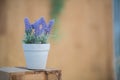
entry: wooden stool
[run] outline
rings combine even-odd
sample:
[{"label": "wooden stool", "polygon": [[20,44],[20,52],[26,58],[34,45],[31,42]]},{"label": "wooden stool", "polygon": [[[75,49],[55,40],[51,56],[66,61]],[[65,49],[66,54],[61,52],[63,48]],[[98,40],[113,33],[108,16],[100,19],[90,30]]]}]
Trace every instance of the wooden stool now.
[{"label": "wooden stool", "polygon": [[34,70],[30,70],[26,68],[20,67],[3,67],[1,68],[0,69],[0,80],[61,80],[61,70],[55,69],[46,69]]}]

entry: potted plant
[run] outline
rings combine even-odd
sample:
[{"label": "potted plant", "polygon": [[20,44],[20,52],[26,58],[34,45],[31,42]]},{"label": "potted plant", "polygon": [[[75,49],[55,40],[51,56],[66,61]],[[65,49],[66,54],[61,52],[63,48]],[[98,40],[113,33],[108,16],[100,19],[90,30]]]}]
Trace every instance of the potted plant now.
[{"label": "potted plant", "polygon": [[52,27],[54,24],[54,20],[50,20],[48,24],[46,24],[45,20],[42,16],[40,19],[31,24],[29,21],[29,19],[27,18],[24,19],[25,27],[25,36],[23,42],[24,42],[23,47],[26,60],[26,62],[27,68],[32,69],[44,69],[46,68],[46,64],[49,50],[50,48],[50,43],[49,45],[48,41],[50,34],[50,30],[51,32]]}]

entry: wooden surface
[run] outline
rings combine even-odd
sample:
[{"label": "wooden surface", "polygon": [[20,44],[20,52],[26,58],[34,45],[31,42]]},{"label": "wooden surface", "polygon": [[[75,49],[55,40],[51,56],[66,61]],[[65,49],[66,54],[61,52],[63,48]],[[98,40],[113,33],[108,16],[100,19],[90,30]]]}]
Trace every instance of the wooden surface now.
[{"label": "wooden surface", "polygon": [[61,70],[55,69],[48,69],[34,70],[30,70],[26,68],[22,68],[8,67],[2,67],[4,68],[0,68],[0,80],[61,80]]},{"label": "wooden surface", "polygon": [[[51,47],[47,65],[49,67],[57,67],[62,69],[63,75],[62,79],[65,80],[113,80],[112,55],[113,55],[112,34],[112,0],[66,0],[65,3],[64,9],[60,17],[60,26],[58,26],[60,30],[61,39],[55,42],[51,42]],[[23,52],[21,40],[23,39],[24,29],[23,19],[27,16],[30,18],[31,22],[38,19],[41,16],[45,16],[47,22],[49,18],[50,6],[49,0],[6,0],[6,27],[6,31],[4,35],[5,36],[0,36],[0,66],[25,66],[25,60]]]}]

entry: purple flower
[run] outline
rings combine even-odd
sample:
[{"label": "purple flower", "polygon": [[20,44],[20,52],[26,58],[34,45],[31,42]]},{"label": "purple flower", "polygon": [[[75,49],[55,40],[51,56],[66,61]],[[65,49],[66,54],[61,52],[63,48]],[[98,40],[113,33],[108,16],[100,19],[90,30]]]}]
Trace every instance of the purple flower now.
[{"label": "purple flower", "polygon": [[31,25],[28,18],[25,18],[24,20],[25,26],[25,30],[28,31],[34,29],[34,32],[35,36],[40,36],[42,34],[46,34],[44,35],[49,34],[50,34],[50,32],[54,23],[54,20],[50,20],[48,24],[48,26],[46,23],[44,17],[41,17],[40,19],[36,21],[32,24]]},{"label": "purple flower", "polygon": [[47,29],[48,31],[49,34],[53,26],[55,21],[54,20],[50,20],[47,28],[49,29]]},{"label": "purple flower", "polygon": [[54,20],[50,20],[48,24],[45,28],[45,32],[46,34],[50,34],[50,32],[54,24]]},{"label": "purple flower", "polygon": [[31,28],[32,28],[28,18],[25,18],[24,21],[25,27],[25,31],[31,30]]},{"label": "purple flower", "polygon": [[[36,22],[32,24],[32,25],[35,30],[35,35],[37,36],[41,35],[43,31],[43,26],[47,26],[46,25],[45,21],[43,17],[42,16],[39,20],[35,21]],[[40,26],[41,24],[42,26],[42,27]]]},{"label": "purple flower", "polygon": [[42,17],[41,19],[42,23],[43,24],[41,24],[43,28],[46,28],[47,26],[45,19]]},{"label": "purple flower", "polygon": [[51,30],[54,24],[54,20],[50,20],[48,24],[46,22],[44,18],[45,17],[42,17],[33,23],[32,24],[30,23],[28,18],[26,18],[24,19],[25,29],[25,38],[24,42],[28,44],[28,43],[32,44],[30,43],[34,43],[37,44],[35,43],[39,44],[37,43],[43,44],[47,43],[49,36]]}]

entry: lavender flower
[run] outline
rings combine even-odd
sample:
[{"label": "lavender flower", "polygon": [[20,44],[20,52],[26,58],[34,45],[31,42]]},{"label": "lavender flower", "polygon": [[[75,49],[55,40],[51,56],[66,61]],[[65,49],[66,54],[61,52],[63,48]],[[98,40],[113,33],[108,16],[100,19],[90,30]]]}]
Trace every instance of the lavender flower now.
[{"label": "lavender flower", "polygon": [[25,18],[24,21],[25,27],[25,31],[31,30],[32,27],[31,26],[28,18]]},{"label": "lavender flower", "polygon": [[[34,23],[32,24],[34,29],[35,29],[35,35],[37,36],[41,35],[44,29],[43,29],[46,25],[46,23],[43,17],[42,17]],[[40,26],[41,24],[42,26],[43,27]]]},{"label": "lavender flower", "polygon": [[47,25],[45,21],[44,17],[41,18],[42,26],[43,28],[47,27]]},{"label": "lavender flower", "polygon": [[50,32],[54,24],[54,20],[50,20],[47,27],[45,29],[46,33],[49,34],[50,34]]},{"label": "lavender flower", "polygon": [[36,21],[32,24],[31,25],[28,18],[25,18],[24,20],[25,26],[25,30],[26,36],[24,42],[27,43],[38,43],[43,44],[47,43],[50,32],[53,25],[54,24],[54,20],[50,20],[47,26],[45,19],[43,18],[45,17],[41,17],[40,19]]},{"label": "lavender flower", "polygon": [[32,25],[34,29],[35,35],[36,36],[38,36],[42,33],[40,28],[41,20],[40,19],[33,24]]}]

